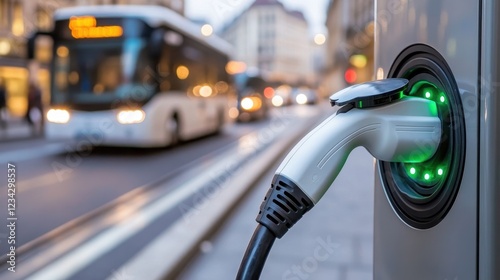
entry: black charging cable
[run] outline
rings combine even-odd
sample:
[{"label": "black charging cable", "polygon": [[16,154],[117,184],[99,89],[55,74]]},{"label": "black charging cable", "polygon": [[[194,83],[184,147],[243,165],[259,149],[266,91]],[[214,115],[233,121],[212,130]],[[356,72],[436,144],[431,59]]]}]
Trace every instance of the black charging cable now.
[{"label": "black charging cable", "polygon": [[240,266],[236,279],[239,280],[260,279],[259,278],[262,271],[268,255],[274,242],[276,238],[272,232],[264,226],[260,224],[258,224],[250,241]]},{"label": "black charging cable", "polygon": [[260,207],[259,214],[256,219],[259,224],[255,230],[243,258],[237,275],[236,280],[255,280],[259,279],[268,255],[273,244],[276,238],[280,238],[307,212],[315,205],[309,198],[297,185],[285,177],[278,175],[273,178],[271,186],[264,199]]}]

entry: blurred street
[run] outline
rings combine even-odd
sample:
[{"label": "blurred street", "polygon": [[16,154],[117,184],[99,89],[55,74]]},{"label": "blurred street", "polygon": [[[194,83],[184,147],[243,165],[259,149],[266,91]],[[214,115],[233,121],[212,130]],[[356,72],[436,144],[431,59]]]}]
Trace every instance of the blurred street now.
[{"label": "blurred street", "polygon": [[[320,203],[309,212],[281,239],[276,240],[268,258],[260,279],[321,279],[344,280],[372,280],[373,220],[373,159],[362,147],[353,151],[340,175]],[[214,236],[201,243],[197,257],[193,259],[180,276],[181,280],[224,280],[234,279],[248,243],[257,224],[255,218],[263,198],[269,187],[277,165],[275,165],[262,177],[247,198],[239,204],[228,220]]]},{"label": "blurred street", "polygon": [[[374,1],[321,0],[309,2],[277,0],[209,1],[199,0],[117,0],[0,1],[0,163],[6,166],[5,178],[0,176],[0,202],[7,205],[0,217],[7,225],[0,228],[0,280],[40,280],[233,279],[256,224],[255,217],[278,164],[300,139],[339,108],[330,107],[329,95],[347,86],[374,79],[373,65]],[[369,279],[372,271],[373,169],[371,157],[364,150],[355,150],[326,198],[286,235],[271,251],[262,279]],[[327,255],[316,256],[319,245]]]},{"label": "blurred street", "polygon": [[[159,204],[165,211],[154,215],[147,215],[153,224],[140,222],[140,230],[133,230],[125,236],[111,241],[105,237],[107,250],[93,252],[84,265],[74,267],[61,279],[100,279],[108,277],[113,278],[122,265],[160,236],[198,203],[196,197],[203,193],[203,187],[180,197],[178,193],[191,188],[187,184],[195,178],[213,177],[214,171],[210,171],[214,164],[222,165],[246,164],[251,171],[256,168],[249,159],[254,156],[245,151],[251,148],[261,146],[256,151],[263,150],[263,155],[273,152],[264,144],[280,135],[286,138],[293,122],[295,131],[301,133],[286,141],[292,140],[309,129],[311,122],[316,123],[327,114],[335,112],[327,103],[314,106],[296,106],[274,109],[269,120],[258,122],[229,125],[220,135],[210,136],[180,144],[176,148],[140,149],[112,148],[98,147],[91,149],[80,142],[49,141],[42,139],[35,139],[4,143],[0,148],[2,152],[0,160],[5,163],[10,162],[15,164],[18,171],[17,192],[17,242],[19,258],[22,263],[14,277],[0,274],[0,279],[23,279],[56,259],[68,259],[86,245],[91,244],[110,231],[119,231],[120,226],[129,224],[134,215],[153,205]],[[47,279],[47,274],[57,279],[56,275],[42,272],[32,275],[33,279]],[[2,184],[1,199],[6,200],[6,186]],[[197,241],[185,240],[188,246],[197,246]],[[243,153],[240,161],[235,153],[239,149]],[[275,162],[275,156],[266,156],[270,162]],[[238,182],[240,174],[230,179]],[[7,253],[6,247],[2,246],[2,255]],[[1,213],[1,219],[7,219],[6,213]],[[164,203],[165,199],[170,200],[171,206]],[[223,203],[235,203],[235,199]],[[219,226],[218,220],[212,226]],[[255,181],[252,176],[246,176]]]},{"label": "blurred street", "polygon": [[[347,280],[500,279],[500,148],[500,98],[498,94],[500,5],[497,1],[315,0],[0,0],[0,166],[0,280],[231,280],[247,280],[262,279],[302,280],[317,279]],[[264,266],[258,263],[272,246]]]},{"label": "blurred street", "polygon": [[[86,141],[74,142],[58,142],[36,139],[4,144],[0,149],[5,151],[0,157],[1,163],[14,163],[18,167],[19,178],[17,182],[18,194],[22,203],[18,210],[20,230],[17,239],[20,246],[42,235],[53,229],[103,205],[140,186],[154,183],[167,175],[174,176],[184,171],[200,158],[212,152],[222,149],[244,135],[266,124],[258,123],[254,125],[243,125],[217,136],[203,138],[198,141],[189,142],[174,149],[132,149],[99,147],[93,150]],[[6,201],[6,185],[2,183],[0,198]],[[50,213],[41,220],[40,213]],[[1,212],[0,217],[6,219],[6,212]],[[6,254],[6,247],[1,247],[2,254]]]}]

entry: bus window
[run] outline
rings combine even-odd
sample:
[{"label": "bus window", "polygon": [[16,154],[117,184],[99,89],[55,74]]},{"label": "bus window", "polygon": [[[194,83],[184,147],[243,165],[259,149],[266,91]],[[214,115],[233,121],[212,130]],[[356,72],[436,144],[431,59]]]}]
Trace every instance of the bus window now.
[{"label": "bus window", "polygon": [[[54,101],[62,103],[70,102],[79,105],[98,103],[110,105],[112,101],[126,99],[130,99],[137,90],[130,90],[135,87],[141,87],[141,98],[151,97],[155,89],[148,84],[155,81],[150,77],[152,70],[151,63],[144,40],[139,38],[126,38],[128,39],[103,42],[81,41],[69,43],[63,46],[59,46],[56,51],[55,66],[55,80]],[[105,95],[110,98],[98,98],[99,95]],[[139,102],[144,100],[135,100]]]},{"label": "bus window", "polygon": [[120,84],[122,80],[121,65],[120,58],[119,54],[114,56],[108,56],[103,60],[96,64],[96,70],[95,84],[93,86],[92,90],[94,94],[100,94],[104,92],[108,93],[114,91]]}]

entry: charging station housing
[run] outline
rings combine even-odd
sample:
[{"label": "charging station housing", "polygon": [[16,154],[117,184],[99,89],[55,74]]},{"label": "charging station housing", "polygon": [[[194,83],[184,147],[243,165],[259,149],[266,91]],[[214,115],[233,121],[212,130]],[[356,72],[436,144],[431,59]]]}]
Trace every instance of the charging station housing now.
[{"label": "charging station housing", "polygon": [[500,162],[500,112],[500,96],[498,90],[500,75],[500,18],[500,4],[493,0],[475,1],[458,0],[420,1],[412,0],[404,1],[376,0],[375,67],[378,78],[392,78],[403,77],[410,80],[410,86],[434,88],[435,102],[445,102],[451,116],[444,119],[449,128],[442,129],[448,142],[440,148],[449,151],[432,163],[415,166],[377,162],[375,169],[374,248],[374,279],[500,279]]}]

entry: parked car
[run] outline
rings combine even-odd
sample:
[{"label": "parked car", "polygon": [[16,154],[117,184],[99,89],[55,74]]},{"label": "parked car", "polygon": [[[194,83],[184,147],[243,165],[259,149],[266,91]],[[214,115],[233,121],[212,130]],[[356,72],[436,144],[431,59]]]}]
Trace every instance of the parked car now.
[{"label": "parked car", "polygon": [[272,104],[276,107],[287,106],[292,104],[292,88],[288,85],[284,84],[275,88],[275,92],[273,97],[272,100]]},{"label": "parked car", "polygon": [[248,72],[244,72],[235,75],[235,81],[237,90],[238,100],[237,108],[239,113],[236,121],[249,121],[265,119],[268,115],[269,107],[269,103],[268,99],[264,97],[264,90],[267,84],[265,80],[259,74],[249,74]]},{"label": "parked car", "polygon": [[317,91],[309,88],[295,88],[292,90],[291,99],[294,104],[304,105],[307,104],[311,105],[317,103],[318,99],[318,96]]}]

